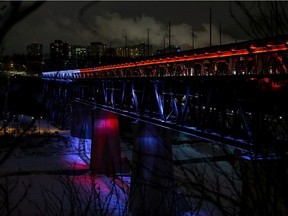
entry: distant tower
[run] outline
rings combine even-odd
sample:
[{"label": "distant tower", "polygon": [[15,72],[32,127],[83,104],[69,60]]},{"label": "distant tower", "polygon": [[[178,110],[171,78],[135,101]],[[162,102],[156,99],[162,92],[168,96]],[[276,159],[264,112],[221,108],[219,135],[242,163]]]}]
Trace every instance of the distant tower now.
[{"label": "distant tower", "polygon": [[168,51],[170,55],[171,52],[171,24],[169,20],[168,33]]},{"label": "distant tower", "polygon": [[148,48],[147,53],[148,58],[150,55],[150,46],[149,48],[150,44],[149,32],[149,28],[148,27],[147,34],[147,50]]},{"label": "distant tower", "polygon": [[210,11],[209,15],[209,19],[210,25],[209,24],[210,29],[209,33],[210,31],[210,46],[212,46],[212,9],[210,6],[210,10],[209,13]]},{"label": "distant tower", "polygon": [[219,24],[219,44],[222,45],[222,35],[221,22]]},{"label": "distant tower", "polygon": [[195,36],[193,28],[192,31],[192,35],[191,33],[192,39],[192,49],[194,49],[195,43]]}]

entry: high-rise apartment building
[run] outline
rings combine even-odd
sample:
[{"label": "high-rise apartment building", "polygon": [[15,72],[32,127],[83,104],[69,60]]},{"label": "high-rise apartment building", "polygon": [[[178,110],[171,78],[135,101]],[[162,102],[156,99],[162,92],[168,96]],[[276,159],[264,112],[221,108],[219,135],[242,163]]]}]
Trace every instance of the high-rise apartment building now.
[{"label": "high-rise apartment building", "polygon": [[87,56],[87,48],[86,46],[78,45],[72,45],[71,48],[71,55],[72,59],[85,59]]},{"label": "high-rise apartment building", "polygon": [[28,57],[33,58],[41,59],[43,55],[43,45],[35,42],[26,46],[26,53]]},{"label": "high-rise apartment building", "polygon": [[89,47],[88,48],[88,55],[93,58],[99,58],[105,55],[106,53],[106,44],[104,44],[101,42],[91,42]]},{"label": "high-rise apartment building", "polygon": [[145,44],[143,41],[142,43],[141,43],[135,46],[137,46],[139,50],[139,57],[147,57],[152,55],[152,45]]},{"label": "high-rise apartment building", "polygon": [[121,57],[128,58],[136,58],[147,57],[151,55],[152,47],[150,44],[149,46],[144,43],[141,43],[136,45],[125,47],[117,47],[116,50],[116,55]]},{"label": "high-rise apartment building", "polygon": [[71,48],[71,57],[70,62],[72,67],[75,68],[82,67],[86,67],[87,57],[87,47],[82,45],[72,45]]},{"label": "high-rise apartment building", "polygon": [[53,59],[70,59],[71,55],[71,45],[68,43],[61,40],[56,40],[52,43],[50,43],[50,58]]}]

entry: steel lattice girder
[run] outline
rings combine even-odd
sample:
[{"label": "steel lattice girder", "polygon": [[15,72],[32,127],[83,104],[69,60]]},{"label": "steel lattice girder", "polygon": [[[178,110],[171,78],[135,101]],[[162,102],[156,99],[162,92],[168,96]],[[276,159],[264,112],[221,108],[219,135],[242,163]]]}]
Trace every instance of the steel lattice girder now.
[{"label": "steel lattice girder", "polygon": [[[287,97],[286,77],[274,79],[272,78],[246,77],[236,78],[232,76],[220,77],[175,77],[114,79],[84,79],[75,81],[67,85],[63,90],[64,94],[56,94],[59,86],[51,82],[47,82],[46,90],[55,101],[63,101],[64,98],[71,100],[78,98],[82,100],[90,101],[98,105],[102,105],[111,109],[132,114],[136,116],[158,121],[161,124],[168,124],[183,128],[192,127],[198,132],[209,134],[213,133],[223,137],[234,137],[242,140],[255,146],[264,145],[263,141],[276,142],[282,142],[287,141],[287,106],[284,102]],[[274,88],[275,83],[282,84],[282,88]],[[60,106],[62,103],[55,103],[55,106]],[[65,114],[60,112],[61,115]]]}]

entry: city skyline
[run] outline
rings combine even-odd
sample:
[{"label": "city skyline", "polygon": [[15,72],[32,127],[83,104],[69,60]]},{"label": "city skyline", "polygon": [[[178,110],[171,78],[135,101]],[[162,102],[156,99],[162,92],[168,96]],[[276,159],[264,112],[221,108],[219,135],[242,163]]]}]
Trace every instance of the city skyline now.
[{"label": "city skyline", "polygon": [[[106,49],[104,50],[113,49],[115,50],[120,49],[125,49],[125,47],[126,46],[111,46],[104,43],[100,41],[93,41],[89,42],[86,44],[72,44],[68,42],[70,41],[64,41],[60,39],[55,39],[48,44],[43,44],[35,42],[31,42],[31,43],[26,45],[24,53],[21,54],[25,55],[29,55],[29,52],[31,55],[31,47],[36,46],[41,46],[41,51],[37,51],[38,54],[38,52],[41,53],[36,55],[49,56],[51,55],[51,45],[56,42],[58,41],[62,43],[65,43],[70,46],[71,51],[74,49],[72,48],[77,49],[82,48],[88,51],[92,44],[97,44],[102,46]],[[142,46],[149,46],[147,43],[143,42],[142,42],[138,44],[130,44],[128,47],[128,44],[126,48],[131,49],[136,49]],[[156,54],[157,51],[164,50],[164,47],[161,49],[154,50],[150,44],[150,55],[154,54],[152,53]],[[170,48],[177,48],[179,53],[179,51],[183,51],[180,46],[173,44],[172,45],[171,43]],[[46,53],[43,52],[43,47],[45,47],[45,45],[48,49],[48,52]],[[169,48],[168,43],[167,45],[166,43],[165,50],[168,50]],[[15,54],[19,54],[17,53],[12,53]]]},{"label": "city skyline", "polygon": [[[212,14],[211,18],[212,44],[219,45],[220,28],[221,23],[221,29],[222,43],[230,43],[236,40],[243,40],[247,39],[239,27],[237,27],[229,14],[229,8],[232,5],[228,2],[141,2],[112,2],[108,1],[96,2],[46,2],[36,10],[18,23],[5,36],[3,44],[5,48],[4,54],[21,53],[25,53],[25,47],[32,42],[36,42],[42,44],[48,44],[56,38],[66,41],[73,44],[87,44],[92,41],[100,41],[108,45],[111,43],[113,47],[124,47],[126,36],[128,45],[138,44],[142,42],[146,42],[148,37],[150,44],[154,47],[162,47],[165,40],[168,46],[168,23],[171,23],[171,44],[179,45],[185,49],[190,49],[192,46],[192,31],[195,35],[195,49],[209,45],[209,9],[211,8]],[[48,53],[50,46],[43,46],[44,53]],[[234,12],[237,16],[241,16],[238,12]]]}]

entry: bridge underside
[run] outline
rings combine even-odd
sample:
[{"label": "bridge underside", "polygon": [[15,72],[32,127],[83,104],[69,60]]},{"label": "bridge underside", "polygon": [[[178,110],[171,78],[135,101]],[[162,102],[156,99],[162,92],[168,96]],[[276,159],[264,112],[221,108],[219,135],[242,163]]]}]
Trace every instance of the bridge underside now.
[{"label": "bridge underside", "polygon": [[[55,115],[66,116],[69,122],[69,105],[73,98],[116,113],[141,120],[147,121],[188,133],[193,133],[202,137],[213,140],[248,149],[258,150],[278,148],[287,148],[284,144],[288,140],[287,127],[288,115],[286,102],[287,94],[287,75],[283,74],[276,77],[240,76],[181,77],[139,78],[81,79],[63,83],[55,81],[46,82],[47,92],[57,105],[53,107],[50,102],[50,109]],[[65,106],[60,105],[65,102]]]}]

